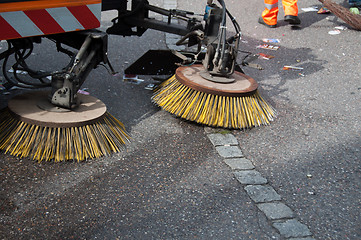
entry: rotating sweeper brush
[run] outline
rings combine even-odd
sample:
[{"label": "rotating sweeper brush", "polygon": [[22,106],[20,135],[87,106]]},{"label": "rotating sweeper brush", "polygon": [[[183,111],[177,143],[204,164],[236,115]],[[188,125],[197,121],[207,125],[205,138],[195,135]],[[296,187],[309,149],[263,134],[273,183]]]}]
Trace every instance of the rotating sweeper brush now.
[{"label": "rotating sweeper brush", "polygon": [[255,80],[246,75],[236,71],[232,76],[235,80],[230,83],[220,83],[209,81],[201,76],[203,69],[202,65],[195,65],[188,67],[181,67],[176,70],[176,74],[165,82],[163,82],[153,96],[152,100],[166,111],[187,120],[214,127],[220,127],[234,129],[243,129],[263,125],[268,125],[273,119],[275,115],[275,111],[260,95],[257,90],[258,86]]},{"label": "rotating sweeper brush", "polygon": [[[206,35],[201,37],[203,42],[207,47],[207,51],[203,60],[203,65],[184,64],[186,65],[177,69],[175,75],[161,84],[152,97],[153,102],[165,110],[181,118],[214,127],[220,127],[234,129],[243,129],[263,125],[267,125],[272,121],[275,116],[276,112],[260,95],[258,91],[258,84],[254,79],[238,71],[235,71],[237,56],[241,34],[239,25],[226,8],[224,1],[220,0],[218,1],[223,7],[219,8],[210,1],[206,9]],[[226,37],[226,13],[230,17],[237,33],[229,38]]]},{"label": "rotating sweeper brush", "polygon": [[15,97],[9,101],[8,108],[1,111],[0,120],[0,148],[14,156],[23,157],[29,157],[40,162],[52,160],[56,162],[70,160],[76,160],[78,161],[105,156],[121,150],[129,138],[124,128],[123,124],[116,119],[106,111],[106,107],[103,102],[91,96],[85,95],[79,95],[80,105],[75,109],[71,110],[54,106],[47,100],[48,92],[44,91],[26,93]]},{"label": "rotating sweeper brush", "polygon": [[[107,112],[106,107],[100,100],[89,95],[78,94],[78,90],[90,71],[102,61],[107,63],[102,47],[106,42],[106,35],[95,31],[76,34],[82,42],[79,52],[72,57],[73,61],[62,71],[52,73],[38,72],[28,68],[25,62],[26,58],[31,55],[32,42],[24,39],[9,40],[9,47],[4,58],[3,73],[9,84],[24,88],[50,87],[52,90],[36,91],[30,91],[15,97],[8,102],[8,107],[0,111],[0,149],[14,156],[31,158],[40,162],[53,160],[57,162],[71,160],[80,161],[109,155],[122,149],[125,143],[129,141],[129,137],[122,123]],[[39,79],[41,83],[34,83],[34,80],[24,80],[15,73],[21,69],[25,71],[30,75]],[[15,62],[12,66],[14,76],[8,76],[7,70],[11,51],[15,53]],[[47,77],[51,77],[51,81],[46,81]]]},{"label": "rotating sweeper brush", "polygon": [[[108,113],[104,104],[95,97],[79,94],[79,90],[89,73],[101,63],[107,64],[112,71],[107,56],[107,34],[94,29],[100,26],[101,0],[49,1],[0,1],[0,11],[3,21],[0,21],[0,40],[7,39],[8,49],[0,54],[0,58],[3,62],[2,72],[8,86],[14,86],[25,89],[48,89],[43,91],[29,91],[24,94],[16,96],[8,102],[8,107],[0,111],[0,149],[14,156],[21,157],[28,157],[38,161],[48,161],[52,160],[56,162],[71,160],[79,161],[108,155],[121,150],[130,139],[122,123]],[[56,43],[57,50],[68,55],[71,59],[69,64],[61,70],[52,72],[38,71],[31,69],[27,63],[32,52],[34,43],[41,44],[43,36]],[[78,51],[63,48],[64,44]],[[25,72],[26,76],[17,73],[18,71]]]}]

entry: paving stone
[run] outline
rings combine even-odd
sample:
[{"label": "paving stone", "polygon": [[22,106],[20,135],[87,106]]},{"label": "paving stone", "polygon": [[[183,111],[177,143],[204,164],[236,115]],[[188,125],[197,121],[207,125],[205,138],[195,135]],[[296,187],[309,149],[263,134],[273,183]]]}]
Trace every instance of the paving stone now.
[{"label": "paving stone", "polygon": [[287,218],[291,218],[294,217],[294,214],[292,210],[287,206],[283,203],[280,202],[276,203],[262,203],[257,205],[258,207],[267,217],[268,218],[272,220]]},{"label": "paving stone", "polygon": [[228,159],[225,159],[224,162],[233,170],[251,170],[255,168],[251,161],[245,158],[232,158]]},{"label": "paving stone", "polygon": [[239,158],[243,157],[243,154],[240,148],[236,146],[219,146],[215,148],[217,149],[218,154],[224,158]]},{"label": "paving stone", "polygon": [[275,201],[279,201],[281,200],[281,196],[274,190],[274,188],[268,185],[262,186],[264,185],[249,185],[244,188],[252,200],[256,202],[257,203],[261,203]]},{"label": "paving stone", "polygon": [[229,130],[222,128],[218,127],[214,127],[204,126],[205,133],[208,134],[230,134],[231,132],[231,130]]},{"label": "paving stone", "polygon": [[208,137],[214,146],[218,146],[231,145],[238,146],[238,142],[236,138],[233,134],[222,134],[218,133],[220,134],[208,134]]},{"label": "paving stone", "polygon": [[267,179],[263,178],[259,172],[255,170],[246,170],[244,171],[235,171],[234,174],[238,181],[242,184],[265,184],[267,183]]},{"label": "paving stone", "polygon": [[216,133],[217,131],[217,129],[212,127],[205,126],[204,129],[205,133],[207,134]]},{"label": "paving stone", "polygon": [[292,219],[284,222],[277,222],[273,223],[273,226],[279,230],[279,232],[287,238],[294,237],[304,237],[311,236],[312,234],[309,230],[307,226],[301,223],[297,220],[296,219]]}]

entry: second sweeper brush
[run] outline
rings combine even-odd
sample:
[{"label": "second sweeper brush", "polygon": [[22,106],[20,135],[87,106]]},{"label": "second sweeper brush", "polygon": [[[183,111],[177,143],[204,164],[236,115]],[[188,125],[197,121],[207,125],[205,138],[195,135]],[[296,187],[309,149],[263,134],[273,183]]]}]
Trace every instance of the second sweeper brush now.
[{"label": "second sweeper brush", "polygon": [[175,75],[161,84],[152,97],[152,101],[166,111],[187,120],[214,127],[219,127],[233,129],[243,129],[263,125],[268,125],[274,118],[276,114],[275,109],[264,100],[260,95],[258,91],[258,85],[255,80],[244,74],[236,72],[231,76],[235,80],[230,83],[220,83],[207,80],[200,75],[204,70],[203,65],[192,65],[194,66],[180,67],[176,70]]}]

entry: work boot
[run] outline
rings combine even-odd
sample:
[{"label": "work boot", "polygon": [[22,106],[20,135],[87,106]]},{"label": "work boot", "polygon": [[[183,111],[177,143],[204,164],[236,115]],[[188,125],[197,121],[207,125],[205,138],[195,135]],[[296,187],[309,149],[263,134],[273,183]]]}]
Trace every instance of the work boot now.
[{"label": "work boot", "polygon": [[287,15],[284,17],[284,21],[285,21],[292,25],[299,25],[301,22],[299,18],[298,17],[298,16]]},{"label": "work boot", "polygon": [[269,25],[265,23],[262,17],[261,16],[258,20],[258,24],[259,23],[266,26],[270,28],[276,28],[277,26],[277,24],[273,25]]}]

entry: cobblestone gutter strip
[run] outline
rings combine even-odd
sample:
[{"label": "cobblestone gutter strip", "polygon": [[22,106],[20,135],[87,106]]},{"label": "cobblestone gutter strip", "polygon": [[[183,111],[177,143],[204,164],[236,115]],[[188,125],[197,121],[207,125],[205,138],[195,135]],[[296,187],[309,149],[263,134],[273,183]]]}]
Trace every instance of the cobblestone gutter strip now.
[{"label": "cobblestone gutter strip", "polygon": [[298,221],[292,209],[283,202],[281,197],[271,185],[269,185],[268,180],[257,171],[251,161],[245,158],[239,146],[237,139],[231,133],[217,133],[213,128],[205,127],[205,131],[209,139],[216,149],[218,153],[223,159],[224,162],[230,167],[233,172],[235,177],[240,183],[249,196],[254,202],[260,211],[263,212],[274,228],[276,228],[280,234],[282,236],[287,239],[296,240],[314,240],[308,227],[304,224]]},{"label": "cobblestone gutter strip", "polygon": [[[275,191],[273,187],[268,184],[268,180],[262,176],[260,172],[257,171],[251,161],[245,158],[237,140],[232,134],[227,134],[215,133],[214,128],[205,127],[205,131],[208,137],[225,163],[232,169],[235,177],[243,187],[249,196],[255,203],[259,210],[264,213],[271,223],[273,227],[277,229],[280,234],[284,237],[291,240],[315,240],[307,226],[298,221],[292,209],[282,202],[281,196]],[[179,35],[165,33],[166,43],[169,49],[180,50],[184,50],[184,46],[176,46],[176,42],[181,39]],[[177,0],[164,0],[163,5],[164,9],[177,9]],[[178,20],[174,20],[175,24]]]}]

